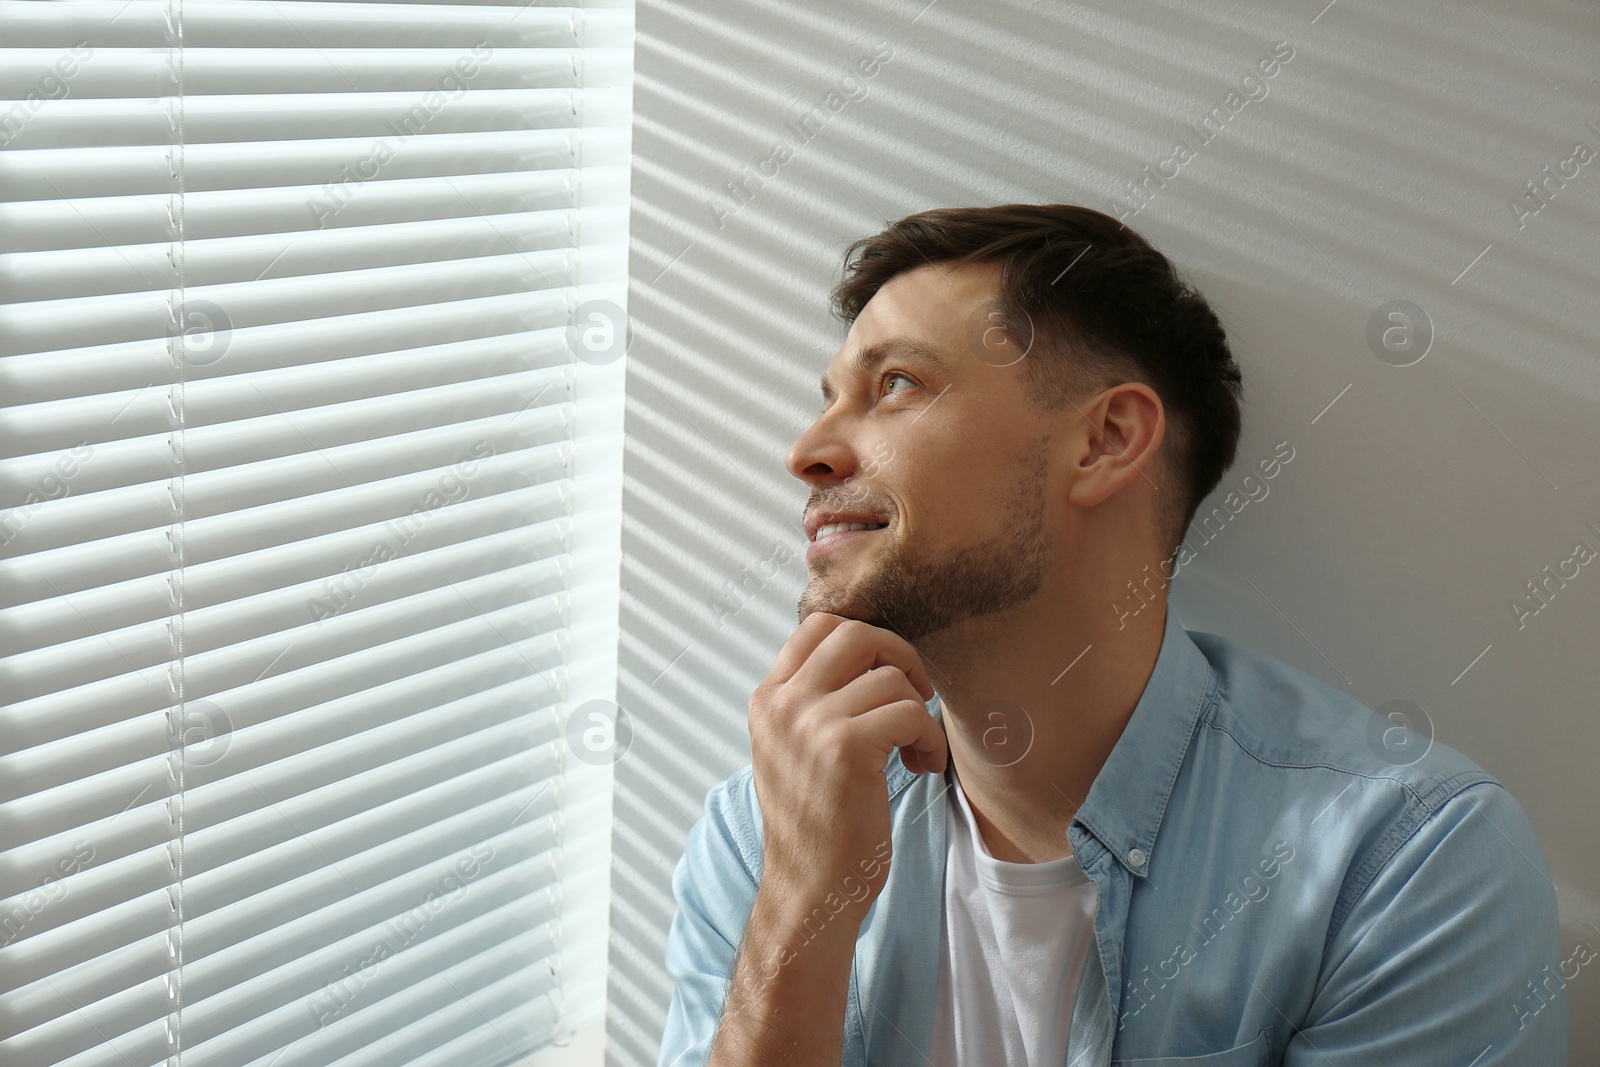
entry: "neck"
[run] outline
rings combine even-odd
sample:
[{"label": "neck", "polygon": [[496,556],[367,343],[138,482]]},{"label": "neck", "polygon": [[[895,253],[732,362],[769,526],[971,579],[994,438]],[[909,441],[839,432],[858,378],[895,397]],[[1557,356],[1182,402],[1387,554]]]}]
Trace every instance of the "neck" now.
[{"label": "neck", "polygon": [[1131,615],[1106,608],[1107,601],[1088,605],[1082,597],[1039,595],[1018,611],[976,620],[917,641],[939,695],[950,754],[986,845],[994,858],[1016,862],[1040,862],[1071,854],[1065,832],[1130,718],[1153,671],[1164,633],[1167,607],[1164,591]]}]

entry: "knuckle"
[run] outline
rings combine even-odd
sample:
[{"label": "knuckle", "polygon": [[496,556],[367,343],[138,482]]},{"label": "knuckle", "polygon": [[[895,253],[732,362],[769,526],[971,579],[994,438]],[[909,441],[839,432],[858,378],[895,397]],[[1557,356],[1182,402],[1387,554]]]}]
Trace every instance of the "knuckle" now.
[{"label": "knuckle", "polygon": [[909,679],[905,671],[898,666],[892,664],[879,667],[872,672],[875,678],[879,680],[881,685],[887,688],[901,689],[909,684]]},{"label": "knuckle", "polygon": [[923,718],[927,717],[926,707],[918,700],[906,698],[894,702],[891,706],[893,716],[903,727],[920,727]]},{"label": "knuckle", "polygon": [[792,695],[781,686],[768,689],[758,689],[750,702],[751,722],[759,721],[767,726],[776,726],[785,723],[791,717]]},{"label": "knuckle", "polygon": [[826,759],[835,764],[842,763],[848,756],[852,747],[852,740],[849,730],[842,725],[823,727],[816,734],[816,744],[818,752]]},{"label": "knuckle", "polygon": [[769,720],[776,726],[783,727],[789,724],[794,720],[797,710],[797,702],[793,694],[785,692],[774,699],[769,703],[766,714]]}]

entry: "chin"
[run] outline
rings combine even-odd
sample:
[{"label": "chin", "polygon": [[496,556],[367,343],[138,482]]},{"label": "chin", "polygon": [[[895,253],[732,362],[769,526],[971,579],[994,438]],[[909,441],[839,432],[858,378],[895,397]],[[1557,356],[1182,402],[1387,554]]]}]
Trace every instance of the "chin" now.
[{"label": "chin", "polygon": [[855,603],[847,592],[842,592],[830,585],[820,585],[815,579],[802,595],[797,606],[797,614],[801,622],[811,614],[819,611],[878,625],[875,614],[868,605]]}]

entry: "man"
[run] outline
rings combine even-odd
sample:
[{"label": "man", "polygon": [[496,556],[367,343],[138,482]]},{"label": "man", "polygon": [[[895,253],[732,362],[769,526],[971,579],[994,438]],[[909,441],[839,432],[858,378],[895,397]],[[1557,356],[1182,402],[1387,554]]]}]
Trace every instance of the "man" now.
[{"label": "man", "polygon": [[[674,989],[659,1064],[1126,1065],[1205,1067],[1566,1064],[1567,1023],[1553,886],[1531,826],[1509,792],[1464,755],[1388,721],[1312,677],[1215,635],[1186,632],[1166,607],[1166,584],[1189,555],[1183,532],[1233,461],[1240,430],[1240,377],[1215,314],[1156,249],[1106,215],[1065,204],[924,211],[852,246],[834,306],[852,328],[823,378],[823,412],[788,452],[787,467],[812,490],[805,514],[809,584],[799,604],[800,624],[749,701],[753,763],[712,790],[672,881],[678,906],[666,952]],[[1266,477],[1294,455],[1287,441],[1256,467]]]}]

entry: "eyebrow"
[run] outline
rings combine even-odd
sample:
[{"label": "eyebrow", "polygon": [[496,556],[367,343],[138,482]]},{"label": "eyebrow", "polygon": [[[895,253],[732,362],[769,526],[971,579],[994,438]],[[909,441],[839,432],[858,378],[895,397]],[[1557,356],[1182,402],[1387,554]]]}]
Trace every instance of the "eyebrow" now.
[{"label": "eyebrow", "polygon": [[[886,361],[895,357],[941,366],[947,362],[938,348],[926,342],[912,338],[900,337],[884,340],[862,348],[847,359],[846,372],[854,376],[866,376]],[[820,390],[825,403],[831,404],[836,393],[825,372],[820,378]]]}]

